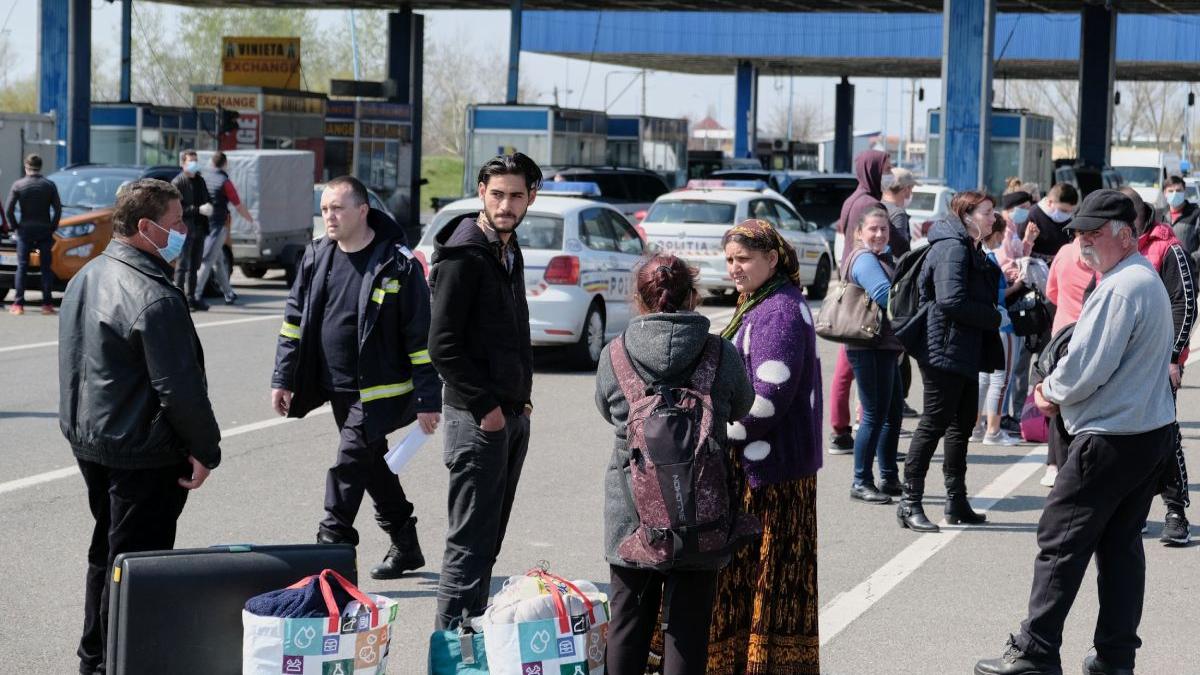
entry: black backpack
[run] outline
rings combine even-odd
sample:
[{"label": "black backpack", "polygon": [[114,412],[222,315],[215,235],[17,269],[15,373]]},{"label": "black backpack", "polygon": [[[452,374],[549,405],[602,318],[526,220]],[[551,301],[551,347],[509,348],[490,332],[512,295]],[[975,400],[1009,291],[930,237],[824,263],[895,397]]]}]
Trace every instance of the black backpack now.
[{"label": "black backpack", "polygon": [[901,256],[896,265],[888,300],[888,317],[892,330],[906,345],[916,335],[913,330],[920,330],[924,325],[924,315],[928,310],[927,306],[923,306],[920,300],[920,277],[924,262],[932,246],[928,245],[910,250]]}]

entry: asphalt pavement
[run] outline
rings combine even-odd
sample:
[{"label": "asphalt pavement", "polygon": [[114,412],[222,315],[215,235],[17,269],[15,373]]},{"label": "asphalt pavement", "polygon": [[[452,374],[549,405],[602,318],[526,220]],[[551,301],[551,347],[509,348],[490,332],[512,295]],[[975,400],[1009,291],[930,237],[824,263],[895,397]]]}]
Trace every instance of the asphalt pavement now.
[{"label": "asphalt pavement", "polygon": [[[1038,484],[1046,448],[1032,445],[998,448],[971,445],[967,485],[977,508],[988,507],[988,526],[944,528],[941,534],[917,535],[896,526],[894,506],[871,506],[849,501],[852,457],[826,455],[818,484],[822,673],[884,672],[911,675],[969,674],[977,658],[998,656],[1025,612],[1036,546],[1036,524],[1047,490]],[[57,319],[34,314],[0,318],[0,566],[6,583],[0,584],[0,615],[8,618],[0,639],[0,662],[16,673],[76,673],[75,649],[81,627],[85,556],[92,526],[83,485],[57,423]],[[193,315],[204,345],[212,402],[224,433],[222,465],[201,489],[191,494],[179,525],[178,548],[234,543],[274,544],[312,542],[322,511],[325,471],[335,455],[336,429],[328,413],[282,424],[269,408],[269,381],[285,290],[281,275],[253,281],[237,274],[235,280],[242,304]],[[602,480],[611,445],[611,430],[594,409],[594,374],[570,370],[552,354],[540,354],[534,381],[532,441],[506,542],[495,570],[494,586],[544,560],[559,574],[607,585],[607,569],[602,557]],[[424,674],[444,532],[447,481],[439,434],[418,454],[401,478],[415,506],[427,567],[399,581],[375,582],[365,573],[387,550],[386,536],[374,525],[368,497],[359,518],[361,586],[402,601],[388,673]],[[1157,499],[1151,510],[1145,544],[1148,572],[1138,673],[1200,674],[1193,648],[1200,637],[1200,547],[1165,548],[1158,541],[1165,509]],[[1062,655],[1066,672],[1074,672],[1090,645],[1097,609],[1094,566],[1066,626]],[[1188,374],[1178,404],[1193,476],[1192,495],[1200,494],[1200,371]],[[825,381],[831,379],[836,351],[833,344],[819,344]],[[720,329],[733,311],[727,304],[702,307]],[[929,515],[941,518],[941,494],[931,489]],[[920,409],[919,381],[908,401]],[[939,453],[931,470],[931,485],[937,485]]]}]

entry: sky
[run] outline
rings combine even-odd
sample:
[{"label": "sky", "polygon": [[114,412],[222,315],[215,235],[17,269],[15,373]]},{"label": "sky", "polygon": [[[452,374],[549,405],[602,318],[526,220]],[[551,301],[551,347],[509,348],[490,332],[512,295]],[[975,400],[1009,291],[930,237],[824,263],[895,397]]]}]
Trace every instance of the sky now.
[{"label": "sky", "polygon": [[[540,95],[536,103],[554,103],[553,91],[557,86],[560,105],[602,110],[606,79],[611,114],[642,113],[641,83],[634,83],[619,99],[615,96],[636,77],[628,68],[524,52],[520,63],[523,76]],[[727,128],[734,125],[734,76],[697,76],[650,70],[646,78],[645,113],[653,116],[702,118],[710,108],[716,111],[715,119]],[[891,134],[908,133],[911,80],[853,78],[856,88],[855,131],[878,131],[884,128]],[[496,58],[507,58],[507,41],[510,18],[508,11],[426,11],[426,41],[444,43],[466,34],[477,43],[497,43]],[[16,54],[37,54],[38,0],[0,0],[0,17],[7,17],[3,27]],[[822,130],[832,131],[835,78],[795,77],[791,95],[795,102],[815,102],[823,114]],[[119,54],[120,3],[93,0],[93,46],[112,55]],[[786,109],[789,92],[788,77],[759,77],[759,135],[776,109]],[[925,90],[925,101],[916,103],[915,135],[919,141],[924,135],[926,109],[940,105],[940,81],[935,78],[917,81]],[[18,59],[15,77],[36,72],[36,59]],[[173,5],[162,5],[169,23],[181,10]],[[325,10],[332,20],[343,20],[335,16],[346,10]]]}]

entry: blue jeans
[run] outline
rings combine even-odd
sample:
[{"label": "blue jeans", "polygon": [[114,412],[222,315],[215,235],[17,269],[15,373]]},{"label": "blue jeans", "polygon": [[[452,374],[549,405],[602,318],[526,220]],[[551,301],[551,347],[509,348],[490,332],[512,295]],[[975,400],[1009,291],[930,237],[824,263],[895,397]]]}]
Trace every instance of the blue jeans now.
[{"label": "blue jeans", "polygon": [[855,435],[854,462],[854,485],[874,483],[872,460],[877,458],[881,480],[898,480],[897,450],[902,418],[903,395],[898,361],[899,353],[885,350],[846,350],[857,383],[862,412],[858,431]]}]

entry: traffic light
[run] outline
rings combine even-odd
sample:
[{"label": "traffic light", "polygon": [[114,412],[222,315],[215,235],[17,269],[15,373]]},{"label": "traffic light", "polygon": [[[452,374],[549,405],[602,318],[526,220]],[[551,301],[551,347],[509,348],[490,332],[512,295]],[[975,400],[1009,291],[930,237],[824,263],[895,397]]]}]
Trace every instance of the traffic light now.
[{"label": "traffic light", "polygon": [[238,122],[239,114],[237,111],[220,108],[218,110],[218,129],[221,134],[232,132],[238,130]]}]

